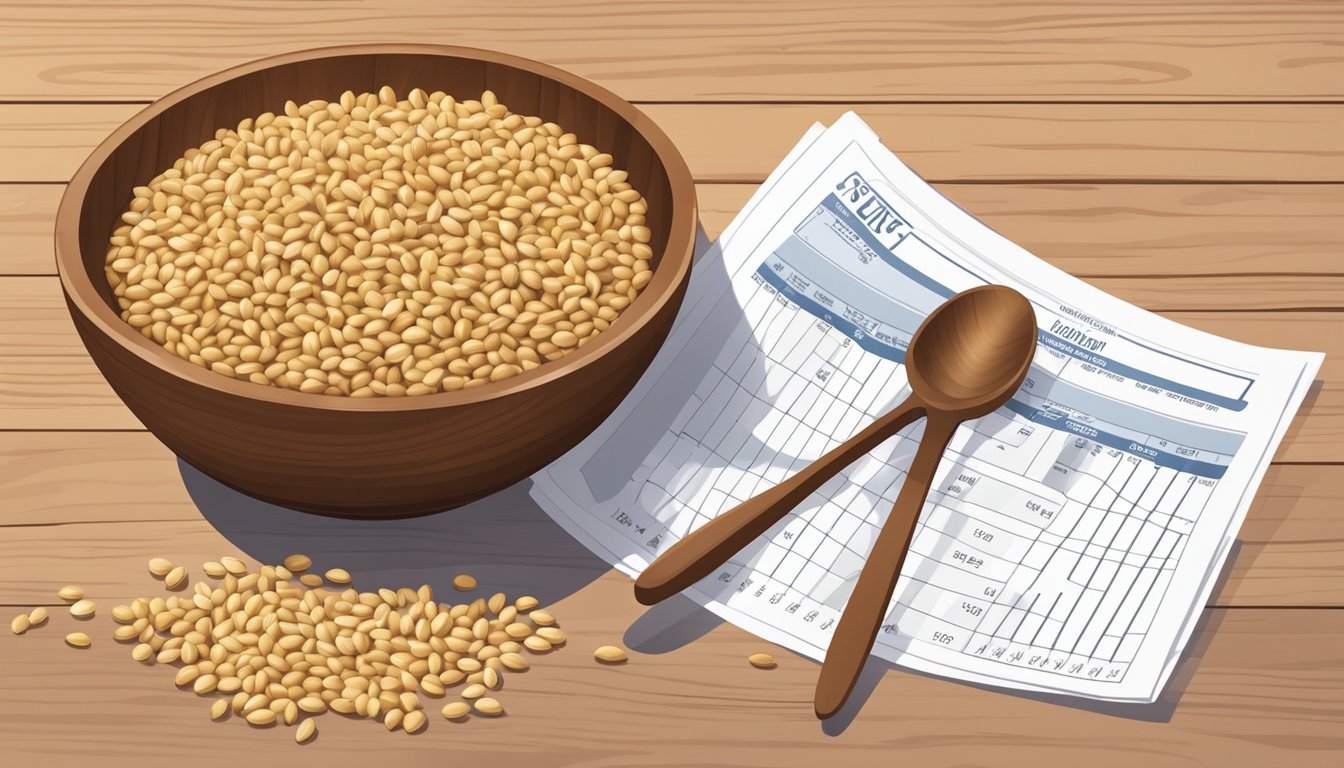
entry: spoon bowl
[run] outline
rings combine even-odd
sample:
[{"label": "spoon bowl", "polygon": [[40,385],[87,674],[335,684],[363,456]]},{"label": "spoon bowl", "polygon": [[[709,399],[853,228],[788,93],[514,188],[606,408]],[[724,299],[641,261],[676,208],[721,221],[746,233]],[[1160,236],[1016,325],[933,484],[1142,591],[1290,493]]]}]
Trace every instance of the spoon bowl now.
[{"label": "spoon bowl", "polygon": [[987,285],[962,292],[932,312],[911,339],[906,356],[907,373],[912,390],[928,406],[939,410],[964,412],[968,418],[989,413],[1003,404],[1020,385],[1030,365],[1037,337],[1034,313],[1029,302],[1018,292],[1003,286]]}]

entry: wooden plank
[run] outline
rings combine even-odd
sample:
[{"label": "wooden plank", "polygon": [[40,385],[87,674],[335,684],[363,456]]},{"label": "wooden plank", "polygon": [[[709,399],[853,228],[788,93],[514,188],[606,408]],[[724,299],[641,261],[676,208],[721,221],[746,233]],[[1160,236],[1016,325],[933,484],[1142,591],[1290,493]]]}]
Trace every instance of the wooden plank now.
[{"label": "wooden plank", "polygon": [[[698,181],[760,182],[813,122],[829,123],[853,107],[913,169],[936,181],[1174,181],[1315,182],[1344,180],[1344,155],[1337,138],[1344,119],[1344,104],[1287,105],[1037,104],[909,104],[889,105],[649,104],[642,107],[675,141]],[[122,104],[21,104],[7,106],[0,116],[0,181],[66,181],[94,146],[141,106]]]},{"label": "wooden plank", "polygon": [[[159,547],[192,564],[217,556],[234,533],[231,527],[261,506],[225,491],[175,460],[172,454],[148,433],[37,432],[10,436],[0,446],[0,496],[7,500],[0,522],[0,582],[5,602],[38,605],[52,602],[51,585],[83,567],[52,554],[43,542],[55,538],[84,562],[122,562],[124,556]],[[1336,576],[1344,566],[1344,552],[1337,543],[1344,538],[1344,465],[1274,465],[1267,474],[1239,535],[1241,544],[1224,585],[1210,603],[1217,606],[1344,606],[1344,587]],[[388,541],[372,525],[313,519],[276,510],[275,520],[303,522],[305,536],[323,535],[331,541],[372,536],[369,549],[387,551],[407,542],[423,540],[426,552],[452,551],[459,520],[473,521],[477,514],[470,509],[439,516],[389,524]],[[125,578],[97,577],[81,582],[92,598],[117,599],[144,582],[140,567],[99,569]],[[279,549],[318,545],[274,532],[267,537],[267,551],[254,552],[257,557],[284,555]],[[558,538],[565,535],[545,521],[541,523]],[[520,499],[521,488],[508,498]]]},{"label": "wooden plank", "polygon": [[[630,596],[630,581],[611,572],[553,606],[570,639],[566,647],[537,659],[526,673],[509,673],[500,696],[508,716],[453,724],[438,717],[439,702],[426,697],[430,727],[415,737],[388,733],[378,724],[328,714],[319,718],[317,741],[301,749],[306,764],[362,766],[394,756],[400,765],[439,765],[448,753],[455,764],[532,765],[541,749],[550,766],[708,765],[761,766],[814,765],[842,749],[848,765],[883,765],[896,753],[916,765],[963,765],[978,750],[992,751],[994,766],[1107,765],[1330,766],[1344,747],[1339,691],[1344,682],[1344,611],[1208,609],[1170,691],[1153,706],[1111,705],[997,692],[895,670],[872,669],[872,693],[839,739],[829,736],[810,711],[817,666],[725,624],[694,637],[712,623],[693,613],[688,621],[677,604],[645,614]],[[62,613],[22,637],[0,634],[0,734],[15,765],[94,764],[111,767],[144,765],[146,744],[164,764],[196,764],[202,755],[227,755],[234,764],[258,764],[296,748],[288,728],[254,729],[235,717],[215,725],[206,718],[211,698],[173,689],[171,667],[138,665],[110,636],[112,624],[106,610],[78,627],[95,638],[90,650],[73,651],[59,640],[76,622]],[[591,648],[624,640],[637,649],[626,665],[605,668],[591,660]],[[769,672],[750,668],[744,656],[764,650],[772,651],[781,664]],[[142,593],[156,594],[146,573]]]},{"label": "wooden plank", "polygon": [[0,185],[0,275],[56,274],[52,242],[55,213],[64,185]]},{"label": "wooden plank", "polygon": [[[1148,185],[1116,184],[988,185],[940,183],[939,190],[998,231],[1059,268],[1087,277],[1105,289],[1151,309],[1296,308],[1336,305],[1344,294],[1336,280],[1318,278],[1344,274],[1344,226],[1344,185]],[[55,275],[50,235],[63,185],[0,185],[0,274]],[[701,221],[710,238],[716,238],[755,190],[755,184],[699,184],[697,190]],[[1283,278],[1281,273],[1309,273],[1311,279]],[[1161,284],[1147,282],[1148,277],[1163,277]]]},{"label": "wooden plank", "polygon": [[[214,71],[267,55],[313,47],[378,40],[481,46],[542,60],[584,75],[631,99],[681,100],[1070,99],[1299,99],[1339,97],[1344,69],[1335,51],[1344,21],[1332,3],[1253,1],[1230,6],[1217,0],[1154,4],[1133,0],[1061,5],[1021,0],[1002,2],[895,0],[877,3],[845,0],[827,4],[824,14],[808,0],[779,0],[766,8],[746,2],[668,3],[590,2],[579,8],[537,0],[515,3],[505,13],[495,6],[429,3],[422,0],[366,0],[327,4],[320,13],[295,0],[248,0],[229,4],[144,0],[128,15],[115,4],[58,1],[6,4],[0,30],[6,81],[0,99],[150,99]],[[209,46],[193,43],[208,31]]]},{"label": "wooden plank", "polygon": [[[0,277],[0,429],[139,429],[139,422],[124,408],[86,355],[67,313],[55,277]],[[1211,311],[1181,311],[1170,314],[1180,322],[1220,335],[1257,345],[1316,349],[1327,352],[1318,391],[1309,396],[1277,456],[1282,461],[1344,461],[1344,346],[1344,334],[1339,334],[1340,312]]]}]

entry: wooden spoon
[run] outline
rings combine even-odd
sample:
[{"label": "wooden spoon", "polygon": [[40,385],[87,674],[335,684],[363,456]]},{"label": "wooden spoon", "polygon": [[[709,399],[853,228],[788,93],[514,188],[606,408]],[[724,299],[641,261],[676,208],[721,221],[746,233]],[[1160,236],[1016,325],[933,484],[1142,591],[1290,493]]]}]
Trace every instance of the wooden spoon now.
[{"label": "wooden spoon", "polygon": [[911,338],[905,362],[912,392],[905,401],[841,445],[776,486],[714,518],[672,546],[644,570],[635,583],[635,596],[642,604],[653,605],[700,580],[752,540],[762,534],[833,475],[911,423],[927,415],[929,423],[901,491],[866,564],[832,640],[814,698],[818,717],[827,718],[844,705],[870,650],[901,569],[914,528],[944,449],[961,422],[985,415],[1006,402],[1022,383],[1034,354],[1036,335],[1034,311],[1022,295],[1004,286],[981,286],[957,294],[932,312]]}]

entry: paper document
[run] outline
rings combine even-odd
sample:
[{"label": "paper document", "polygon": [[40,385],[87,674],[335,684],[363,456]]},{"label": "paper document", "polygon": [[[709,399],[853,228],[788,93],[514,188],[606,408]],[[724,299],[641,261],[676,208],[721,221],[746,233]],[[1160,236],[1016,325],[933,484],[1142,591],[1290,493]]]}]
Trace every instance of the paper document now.
[{"label": "paper document", "polygon": [[[959,429],[940,463],[874,653],[904,667],[978,683],[1123,701],[1155,700],[1201,612],[1266,467],[1322,362],[1321,354],[1257,348],[1196,331],[1127,304],[1042,262],[960,210],[897,160],[853,113],[808,132],[695,269],[689,293],[669,340],[629,397],[592,436],[533,478],[535,499],[562,527],[631,576],[689,531],[796,472],[857,432],[908,395],[903,359],[910,336],[932,309],[959,291],[990,282],[1013,287],[1031,299],[1039,325],[1038,348],[1025,384],[1003,408]],[[870,548],[897,496],[923,427],[920,421],[848,468],[687,594],[727,620],[812,658],[821,659]]]}]

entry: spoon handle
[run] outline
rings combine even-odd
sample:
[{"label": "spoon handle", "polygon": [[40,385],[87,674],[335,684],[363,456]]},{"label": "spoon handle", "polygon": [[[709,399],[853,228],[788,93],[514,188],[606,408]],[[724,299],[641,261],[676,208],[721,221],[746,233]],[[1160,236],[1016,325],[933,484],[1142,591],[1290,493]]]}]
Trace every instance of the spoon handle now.
[{"label": "spoon handle", "polygon": [[906,400],[847,441],[777,485],[717,516],[683,538],[663,553],[640,574],[635,583],[635,595],[640,604],[653,605],[694,584],[768,529],[836,473],[876,447],[901,429],[924,415],[925,405],[912,394]]},{"label": "spoon handle", "polygon": [[960,422],[957,418],[937,412],[930,412],[924,435],[896,501],[882,528],[837,625],[820,672],[814,699],[815,713],[820,720],[831,717],[845,704],[867,659],[887,610],[925,500],[946,447]]}]

